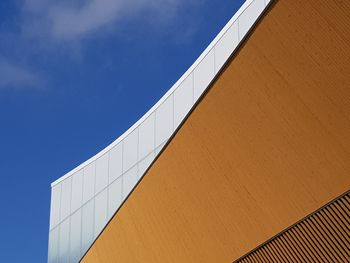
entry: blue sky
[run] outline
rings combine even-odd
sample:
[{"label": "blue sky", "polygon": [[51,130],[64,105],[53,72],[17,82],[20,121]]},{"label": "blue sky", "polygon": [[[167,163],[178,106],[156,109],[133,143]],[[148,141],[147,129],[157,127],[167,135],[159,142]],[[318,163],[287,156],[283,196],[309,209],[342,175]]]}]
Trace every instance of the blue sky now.
[{"label": "blue sky", "polygon": [[50,183],[95,154],[116,139],[146,112],[190,66],[242,4],[245,0],[222,0],[218,1],[202,0],[69,0],[0,0],[0,168],[1,184],[0,199],[1,217],[0,253],[2,262],[46,262],[50,203]]}]

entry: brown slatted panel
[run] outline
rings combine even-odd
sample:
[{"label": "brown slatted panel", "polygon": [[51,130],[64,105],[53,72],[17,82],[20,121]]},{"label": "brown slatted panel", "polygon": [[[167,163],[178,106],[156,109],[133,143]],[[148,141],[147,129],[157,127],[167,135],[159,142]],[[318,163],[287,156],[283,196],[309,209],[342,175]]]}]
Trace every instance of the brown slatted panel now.
[{"label": "brown slatted panel", "polygon": [[279,234],[257,248],[235,261],[236,262],[320,262],[350,262],[350,191],[349,191],[315,212]]}]

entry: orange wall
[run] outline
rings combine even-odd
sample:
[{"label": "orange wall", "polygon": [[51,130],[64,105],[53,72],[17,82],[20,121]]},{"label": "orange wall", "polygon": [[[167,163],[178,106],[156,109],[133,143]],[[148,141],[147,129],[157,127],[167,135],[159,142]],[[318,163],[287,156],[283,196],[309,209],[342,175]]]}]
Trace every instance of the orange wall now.
[{"label": "orange wall", "polygon": [[182,127],[89,251],[82,262],[231,262],[350,188],[350,1],[307,0],[280,0],[275,4]]}]

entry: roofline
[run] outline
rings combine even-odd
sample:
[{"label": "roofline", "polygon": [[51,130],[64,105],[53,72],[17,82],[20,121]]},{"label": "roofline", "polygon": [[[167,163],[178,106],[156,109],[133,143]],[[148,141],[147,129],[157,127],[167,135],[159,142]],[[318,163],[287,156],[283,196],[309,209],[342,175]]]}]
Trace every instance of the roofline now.
[{"label": "roofline", "polygon": [[[181,84],[197,67],[215,46],[218,42],[225,34],[228,30],[238,18],[250,5],[254,0],[246,0],[243,4],[239,9],[224,27],[220,32],[190,67],[176,82],[163,96],[157,103],[126,131],[119,137],[109,145],[95,155],[84,162],[58,179],[51,183],[51,187],[53,187],[71,176],[86,166],[100,158],[102,156],[121,142],[141,124],[153,113],[154,113],[159,106],[178,88]],[[213,79],[216,78],[214,74]]]}]

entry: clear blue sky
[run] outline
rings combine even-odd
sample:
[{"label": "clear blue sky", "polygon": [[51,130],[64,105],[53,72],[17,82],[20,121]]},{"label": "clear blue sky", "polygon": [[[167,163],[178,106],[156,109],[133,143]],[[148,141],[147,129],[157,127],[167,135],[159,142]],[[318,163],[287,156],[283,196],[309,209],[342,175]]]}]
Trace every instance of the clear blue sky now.
[{"label": "clear blue sky", "polygon": [[190,66],[242,4],[244,0],[104,0],[0,0],[0,172],[1,180],[0,203],[0,253],[2,262],[46,262],[48,237],[50,201],[50,183],[95,154],[116,139],[146,112]]}]

